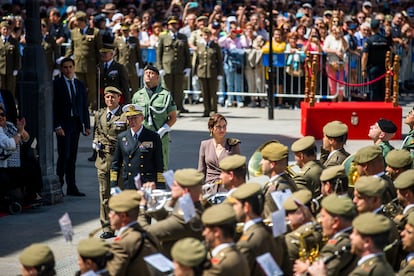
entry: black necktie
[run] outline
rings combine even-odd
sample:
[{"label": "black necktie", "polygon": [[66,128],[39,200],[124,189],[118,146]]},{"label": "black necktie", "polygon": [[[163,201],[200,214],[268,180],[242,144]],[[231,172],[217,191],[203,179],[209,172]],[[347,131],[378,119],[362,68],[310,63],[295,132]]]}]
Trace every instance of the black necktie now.
[{"label": "black necktie", "polygon": [[138,133],[135,133],[134,136],[134,137],[135,142],[138,138]]},{"label": "black necktie", "polygon": [[72,110],[73,116],[77,116],[79,115],[76,103],[76,96],[75,89],[73,84],[73,80],[68,80],[70,89],[71,99]]},{"label": "black necktie", "polygon": [[108,70],[108,64],[109,63],[105,62],[104,68],[104,72],[105,76]]},{"label": "black necktie", "polygon": [[109,122],[111,120],[112,116],[112,112],[108,112],[107,117],[107,122]]}]

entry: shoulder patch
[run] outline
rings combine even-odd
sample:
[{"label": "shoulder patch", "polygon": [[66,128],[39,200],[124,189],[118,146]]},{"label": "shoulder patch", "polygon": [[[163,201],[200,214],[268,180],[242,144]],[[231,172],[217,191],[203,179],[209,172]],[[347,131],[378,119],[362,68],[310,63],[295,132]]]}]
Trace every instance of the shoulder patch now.
[{"label": "shoulder patch", "polygon": [[337,240],[335,239],[329,239],[327,243],[328,244],[334,245],[337,244]]}]

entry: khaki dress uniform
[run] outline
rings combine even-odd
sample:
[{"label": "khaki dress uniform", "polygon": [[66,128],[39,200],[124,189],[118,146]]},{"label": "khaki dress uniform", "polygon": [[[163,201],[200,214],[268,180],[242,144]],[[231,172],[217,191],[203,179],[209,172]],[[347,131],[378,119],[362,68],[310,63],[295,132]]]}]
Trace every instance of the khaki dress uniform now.
[{"label": "khaki dress uniform", "polygon": [[411,261],[405,262],[401,265],[401,269],[398,273],[398,276],[407,276],[414,275],[414,259],[409,260]]},{"label": "khaki dress uniform", "polygon": [[[117,141],[117,137],[121,132],[126,130],[126,118],[122,112],[122,108],[120,107],[111,117],[109,121],[107,121],[108,112],[106,108],[102,108],[95,114],[94,143],[100,145],[101,150],[98,151],[97,157],[95,162],[95,166],[97,169],[97,175],[99,184],[100,202],[100,219],[101,225],[105,225],[108,221],[108,217],[109,211],[108,202],[110,195],[110,172],[113,156]],[[105,232],[112,232],[108,225],[107,228],[102,230]]]},{"label": "khaki dress uniform", "polygon": [[20,69],[21,65],[21,59],[20,57],[18,41],[9,35],[6,39],[6,41],[0,40],[0,69],[1,89],[11,91],[15,97],[16,83],[16,78],[13,74],[13,71]]},{"label": "khaki dress uniform", "polygon": [[315,197],[319,196],[321,191],[320,192],[321,185],[320,180],[320,176],[323,170],[323,167],[320,162],[316,160],[317,161],[310,161],[305,164],[302,168],[301,170],[293,179],[298,187],[300,188],[304,188],[308,189],[312,192],[312,196]]},{"label": "khaki dress uniform", "polygon": [[119,63],[125,66],[127,73],[129,84],[133,94],[139,89],[139,79],[137,70],[136,63],[138,63],[140,69],[144,69],[144,65],[142,60],[141,53],[140,44],[138,38],[129,36],[128,38],[122,37],[118,37],[114,39],[115,50],[114,59]]},{"label": "khaki dress uniform", "polygon": [[[149,129],[156,132],[168,121],[168,114],[173,111],[177,110],[177,107],[170,92],[161,86],[158,86],[154,92],[151,91],[152,95],[149,94],[147,88],[143,88],[138,91],[133,95],[132,102],[133,104],[137,104],[144,108],[144,126]],[[161,139],[162,143],[162,148],[164,164],[164,170],[167,170],[169,163],[169,153],[170,135],[168,131]]]},{"label": "khaki dress uniform", "polygon": [[212,265],[209,269],[204,271],[203,276],[211,276],[215,275],[220,276],[231,276],[235,275],[244,276],[250,275],[248,263],[244,255],[238,250],[234,244],[231,244],[218,252],[215,256],[212,256],[211,261]]},{"label": "khaki dress uniform", "polygon": [[100,55],[99,51],[103,45],[102,38],[98,29],[96,28],[87,27],[85,34],[83,34],[81,28],[74,28],[71,32],[71,37],[72,41],[70,46],[66,52],[65,57],[69,57],[73,55],[73,58],[75,62],[75,71],[77,78],[81,80],[86,85],[88,92],[88,103],[92,109],[97,109],[97,89],[96,85],[97,81],[97,66],[100,59]]},{"label": "khaki dress uniform", "polygon": [[394,272],[392,268],[387,261],[384,255],[382,253],[381,255],[377,255],[367,260],[361,264],[360,264],[348,275],[353,276],[360,275],[358,276],[366,275],[375,276],[394,275]]},{"label": "khaki dress uniform", "polygon": [[320,162],[322,163],[323,167],[327,168],[328,167],[330,166],[341,165],[346,158],[350,155],[344,148],[341,148],[333,153],[329,157],[330,152],[322,149],[321,150]]}]

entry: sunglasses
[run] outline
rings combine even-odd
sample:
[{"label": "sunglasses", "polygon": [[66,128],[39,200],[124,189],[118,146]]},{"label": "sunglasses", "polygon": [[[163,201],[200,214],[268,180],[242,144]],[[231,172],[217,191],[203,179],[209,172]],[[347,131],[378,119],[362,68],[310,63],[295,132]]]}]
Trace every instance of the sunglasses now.
[{"label": "sunglasses", "polygon": [[0,112],[0,117],[6,117],[6,114],[2,112],[1,114]]}]

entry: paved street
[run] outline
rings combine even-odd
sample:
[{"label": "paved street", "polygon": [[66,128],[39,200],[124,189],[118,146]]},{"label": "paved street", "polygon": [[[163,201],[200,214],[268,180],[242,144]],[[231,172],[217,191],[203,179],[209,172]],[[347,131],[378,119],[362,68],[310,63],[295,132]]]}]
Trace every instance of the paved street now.
[{"label": "paved street", "polygon": [[[24,247],[34,242],[45,242],[54,250],[58,275],[73,275],[78,268],[77,263],[76,247],[79,240],[87,237],[89,232],[100,226],[99,221],[99,207],[98,186],[94,164],[86,160],[90,153],[91,137],[81,137],[79,149],[77,168],[77,180],[78,186],[87,196],[83,198],[69,197],[65,196],[63,203],[25,211],[21,214],[8,216],[0,218],[0,275],[15,275],[20,273],[20,266],[17,258]],[[289,146],[295,140],[301,137],[300,130],[300,110],[275,110],[275,119],[271,121],[267,120],[267,109],[259,108],[223,108],[219,110],[228,120],[228,137],[236,137],[242,141],[241,148],[243,154],[249,157],[260,144],[270,139],[276,139]],[[172,132],[171,153],[170,160],[172,169],[188,167],[196,168],[198,161],[198,152],[200,141],[209,138],[207,126],[208,118],[202,118],[202,104],[185,106],[192,112],[179,118]],[[75,236],[71,244],[65,242],[59,228],[58,219],[66,212],[68,212],[73,224]],[[370,140],[352,140],[347,142],[346,149],[351,153],[355,152],[359,147],[371,144]],[[390,141],[394,146],[399,147],[402,141]],[[403,107],[404,116],[413,107]],[[403,124],[403,134],[408,133],[408,127]],[[292,154],[289,161],[293,161]],[[379,117],[387,115],[378,114]],[[319,146],[322,141],[318,141]]]}]

